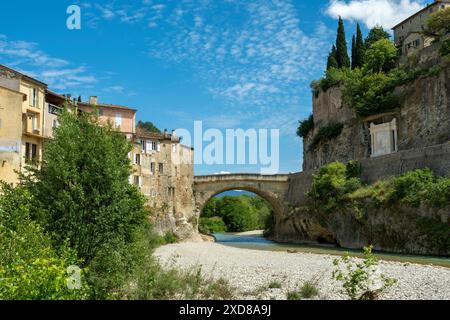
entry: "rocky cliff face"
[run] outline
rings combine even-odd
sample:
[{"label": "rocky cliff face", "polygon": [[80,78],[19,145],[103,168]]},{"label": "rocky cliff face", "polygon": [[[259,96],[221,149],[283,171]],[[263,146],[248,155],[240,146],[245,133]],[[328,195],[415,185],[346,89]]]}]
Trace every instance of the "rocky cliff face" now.
[{"label": "rocky cliff face", "polygon": [[316,212],[309,207],[298,207],[290,211],[284,218],[279,220],[273,234],[272,239],[280,242],[299,243],[318,242],[335,244],[344,248],[359,249],[372,244],[376,250],[398,253],[436,255],[450,256],[450,236],[448,232],[450,221],[450,208],[437,209],[424,207],[420,208],[400,207],[396,206],[388,207],[380,207],[373,203],[367,202],[366,207],[362,213],[349,209],[344,209],[328,214]]},{"label": "rocky cliff face", "polygon": [[[398,147],[399,151],[424,148],[435,145],[443,144],[450,140],[450,62],[441,62],[441,71],[439,75],[431,77],[421,77],[410,83],[396,89],[404,98],[401,108],[394,110],[388,114],[380,115],[364,119],[358,118],[352,107],[345,104],[342,100],[342,88],[335,87],[324,92],[320,92],[317,97],[313,97],[313,108],[315,128],[304,141],[304,162],[303,167],[304,171],[316,169],[325,164],[336,161],[345,162],[351,160],[358,160],[370,158],[370,137],[369,126],[372,121],[388,121],[393,118],[397,118],[398,130]],[[314,136],[321,125],[325,125],[331,122],[339,122],[344,124],[344,128],[340,136],[311,150],[310,146]]]}]

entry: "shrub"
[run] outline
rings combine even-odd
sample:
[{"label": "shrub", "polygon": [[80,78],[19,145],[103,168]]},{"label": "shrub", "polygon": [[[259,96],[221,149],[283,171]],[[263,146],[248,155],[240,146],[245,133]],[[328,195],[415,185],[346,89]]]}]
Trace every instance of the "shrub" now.
[{"label": "shrub", "polygon": [[450,33],[450,8],[446,8],[431,14],[428,18],[425,33],[433,36],[438,38],[447,34]]},{"label": "shrub", "polygon": [[83,277],[83,270],[81,270],[79,281],[73,285],[80,285],[80,289],[70,290],[67,281],[70,276],[67,271],[70,265],[80,265],[73,251],[63,247],[58,254],[53,248],[50,239],[40,226],[30,218],[31,196],[24,188],[13,189],[10,185],[2,184],[0,202],[0,300],[53,300],[84,299],[88,297],[88,289]]},{"label": "shrub", "polygon": [[444,40],[440,48],[440,55],[444,57],[445,56],[449,56],[450,54],[450,39]]},{"label": "shrub", "polygon": [[297,135],[302,138],[305,139],[308,135],[314,128],[314,119],[312,113],[308,118],[304,120],[299,122],[299,126],[297,130]]},{"label": "shrub", "polygon": [[311,281],[306,281],[301,287],[299,291],[300,296],[306,299],[310,299],[319,295],[319,291],[315,282]]},{"label": "shrub", "polygon": [[[362,261],[350,258],[349,255],[343,256],[340,260],[336,258],[333,262],[335,269],[332,274],[332,278],[342,283],[344,293],[346,293],[351,300],[375,300],[388,288],[394,284],[397,280],[390,278],[388,278],[379,272],[378,261],[372,253],[373,247],[366,247],[364,250],[364,257]],[[341,268],[341,264],[343,264],[343,269]]]},{"label": "shrub", "polygon": [[278,281],[273,281],[269,283],[268,288],[271,289],[280,289],[282,288],[282,284]]},{"label": "shrub", "polygon": [[291,291],[287,293],[287,300],[294,301],[299,300],[303,299],[302,298],[299,292],[293,291]]},{"label": "shrub", "polygon": [[348,77],[351,72],[351,70],[347,68],[330,68],[330,69],[326,71],[325,76],[319,81],[318,85],[321,91],[325,92],[332,87],[344,84]]},{"label": "shrub", "polygon": [[227,227],[225,223],[221,217],[214,217],[210,218],[200,218],[199,231],[203,234],[207,234],[222,233],[227,232]]},{"label": "shrub", "polygon": [[345,205],[348,195],[358,189],[362,185],[359,179],[354,177],[350,177],[345,164],[339,162],[335,162],[324,166],[319,169],[318,173],[313,176],[313,182],[311,191],[308,193],[309,197],[315,200],[317,206],[327,212],[341,205]]},{"label": "shrub", "polygon": [[318,146],[331,140],[336,138],[341,134],[344,127],[345,126],[341,123],[336,123],[332,122],[334,123],[329,123],[328,125],[320,127],[317,131],[316,135],[314,137],[309,148],[312,150],[316,149]]},{"label": "shrub", "polygon": [[400,107],[400,96],[394,93],[395,86],[397,85],[397,79],[393,77],[393,74],[386,74],[382,72],[378,73],[372,73],[364,74],[357,71],[349,78],[343,91],[343,99],[348,103],[354,107],[356,112],[359,116],[364,117],[385,112],[396,108]]},{"label": "shrub", "polygon": [[399,201],[416,207],[420,205],[424,193],[427,193],[427,189],[429,185],[434,183],[435,179],[434,173],[428,169],[423,170],[418,170],[406,173],[394,179],[394,191],[391,195],[391,201]]}]

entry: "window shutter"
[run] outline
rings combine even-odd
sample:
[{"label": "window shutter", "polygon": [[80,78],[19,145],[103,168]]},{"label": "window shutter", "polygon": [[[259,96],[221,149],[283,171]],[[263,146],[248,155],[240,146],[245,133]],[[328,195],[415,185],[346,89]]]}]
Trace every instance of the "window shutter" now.
[{"label": "window shutter", "polygon": [[160,152],[161,150],[161,145],[159,141],[157,143],[157,151]]}]

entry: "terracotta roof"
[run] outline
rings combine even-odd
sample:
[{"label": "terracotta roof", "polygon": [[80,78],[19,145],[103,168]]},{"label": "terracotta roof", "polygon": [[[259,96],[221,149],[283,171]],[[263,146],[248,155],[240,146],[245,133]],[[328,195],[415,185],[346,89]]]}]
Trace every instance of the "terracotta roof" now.
[{"label": "terracotta roof", "polygon": [[[119,105],[107,104],[100,104],[100,103],[96,105],[95,106],[105,108],[120,109],[124,110],[128,110],[132,111],[137,112],[137,109],[135,109],[128,107]],[[78,102],[78,106],[85,107],[94,107],[94,105],[90,104],[86,102]]]},{"label": "terracotta roof", "polygon": [[172,140],[172,138],[176,138],[176,140],[178,143],[180,139],[177,137],[173,137],[172,134],[166,133],[157,133],[151,132],[145,129],[137,127],[136,130],[136,136],[139,138],[144,138],[162,140]]},{"label": "terracotta roof", "polygon": [[31,77],[18,71],[5,66],[5,65],[0,64],[0,69],[2,69],[11,72],[28,81],[32,82],[41,86],[47,87],[47,84]]},{"label": "terracotta roof", "polygon": [[444,3],[450,3],[450,0],[436,0],[436,1],[428,5],[414,14],[409,17],[396,25],[393,28],[392,26],[392,31],[406,22],[427,10],[432,7],[439,4]]}]

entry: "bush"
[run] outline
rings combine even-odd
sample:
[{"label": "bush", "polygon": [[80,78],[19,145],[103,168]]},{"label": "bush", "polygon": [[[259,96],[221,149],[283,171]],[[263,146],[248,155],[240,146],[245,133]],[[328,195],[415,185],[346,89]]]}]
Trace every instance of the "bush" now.
[{"label": "bush", "polygon": [[67,282],[70,276],[67,267],[80,264],[73,252],[63,247],[59,254],[53,249],[50,239],[39,225],[30,218],[31,195],[23,188],[14,189],[9,185],[1,184],[0,211],[0,300],[55,300],[84,299],[88,297],[88,288],[84,280],[82,269],[79,277],[80,282],[74,283],[75,286],[80,285],[80,289],[70,290]]},{"label": "bush", "polygon": [[450,54],[450,39],[444,40],[440,48],[440,55],[444,57],[445,56],[449,56]]},{"label": "bush", "polygon": [[314,128],[314,119],[312,113],[308,118],[304,120],[299,122],[299,126],[297,130],[297,135],[302,138],[305,139],[308,135]]},{"label": "bush", "polygon": [[302,297],[306,299],[310,299],[319,295],[319,291],[315,282],[311,281],[306,281],[301,287],[299,293],[301,296]]},{"label": "bush", "polygon": [[309,148],[310,150],[314,150],[320,145],[338,137],[342,132],[344,125],[340,123],[330,123],[329,125],[323,126],[319,128],[311,143]]},{"label": "bush", "polygon": [[347,68],[330,68],[330,69],[326,71],[325,76],[316,84],[313,86],[318,86],[322,92],[325,92],[332,87],[344,84],[348,77],[351,73],[351,69]]},{"label": "bush", "polygon": [[[372,253],[373,247],[364,248],[364,258],[362,261],[350,258],[348,254],[339,259],[335,259],[333,262],[335,269],[332,274],[332,278],[342,283],[343,287],[343,292],[346,293],[351,300],[376,300],[386,289],[395,284],[396,280],[391,278],[388,278],[379,272],[378,261]],[[343,268],[341,268],[341,263],[343,264]]]},{"label": "bush", "polygon": [[345,164],[339,162],[335,162],[324,166],[319,169],[318,173],[313,176],[312,190],[307,195],[315,201],[317,207],[327,212],[345,204],[350,193],[354,192],[356,190],[362,185],[358,178],[350,177],[349,173]]},{"label": "bush", "polygon": [[221,217],[214,217],[210,218],[200,218],[199,231],[203,234],[207,234],[222,233],[227,232],[227,227],[225,223]]}]

